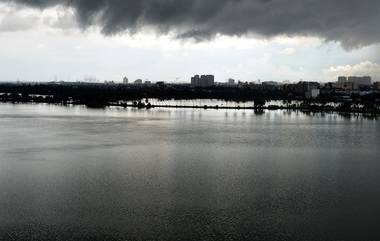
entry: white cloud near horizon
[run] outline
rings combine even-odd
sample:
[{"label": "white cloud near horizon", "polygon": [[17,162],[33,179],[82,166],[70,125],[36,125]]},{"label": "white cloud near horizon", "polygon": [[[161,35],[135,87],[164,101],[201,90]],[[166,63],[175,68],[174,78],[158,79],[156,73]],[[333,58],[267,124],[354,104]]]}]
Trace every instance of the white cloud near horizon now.
[{"label": "white cloud near horizon", "polygon": [[294,48],[286,48],[280,52],[283,54],[288,55],[292,55],[296,53],[296,49]]},{"label": "white cloud near horizon", "polygon": [[365,61],[360,63],[351,65],[343,65],[333,66],[328,69],[324,71],[326,75],[333,79],[335,79],[339,76],[371,76],[373,81],[376,82],[376,81],[380,81],[380,64],[371,62],[372,61]]}]

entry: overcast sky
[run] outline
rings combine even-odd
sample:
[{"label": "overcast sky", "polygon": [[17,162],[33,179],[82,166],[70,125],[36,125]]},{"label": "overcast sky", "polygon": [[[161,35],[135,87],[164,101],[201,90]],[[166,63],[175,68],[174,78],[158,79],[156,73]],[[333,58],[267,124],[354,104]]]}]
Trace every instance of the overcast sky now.
[{"label": "overcast sky", "polygon": [[380,0],[207,0],[117,0],[0,0],[0,81],[25,81],[80,80],[91,77],[101,80],[121,81],[123,76],[127,76],[130,80],[141,78],[153,81],[188,82],[192,74],[214,74],[217,81],[225,81],[229,77],[246,81],[264,80],[291,81],[307,80],[326,81],[335,80],[338,75],[371,75],[374,80],[380,80]]}]

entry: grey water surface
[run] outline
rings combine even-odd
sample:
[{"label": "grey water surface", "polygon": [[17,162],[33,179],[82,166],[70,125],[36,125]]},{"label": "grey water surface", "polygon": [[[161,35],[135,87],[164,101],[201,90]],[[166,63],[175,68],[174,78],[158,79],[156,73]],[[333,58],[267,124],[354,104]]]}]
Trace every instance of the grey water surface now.
[{"label": "grey water surface", "polygon": [[305,114],[300,112],[270,111],[263,113],[240,110],[218,110],[164,109],[145,110],[123,109],[88,109],[84,107],[67,107],[51,105],[22,105],[0,104],[0,240],[292,240],[380,240],[379,226],[380,222],[380,123],[379,119],[360,116],[344,116],[334,113]]}]

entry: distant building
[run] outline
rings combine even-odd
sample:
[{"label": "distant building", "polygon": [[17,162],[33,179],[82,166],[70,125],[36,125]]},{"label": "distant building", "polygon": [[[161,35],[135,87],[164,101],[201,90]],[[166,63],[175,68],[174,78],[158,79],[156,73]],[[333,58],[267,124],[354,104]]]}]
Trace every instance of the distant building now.
[{"label": "distant building", "polygon": [[191,86],[196,87],[209,87],[214,86],[215,82],[215,80],[214,75],[204,75],[198,76],[200,75],[195,75],[195,76],[191,78]]},{"label": "distant building", "polygon": [[249,86],[249,84],[246,80],[245,82],[240,80],[238,80],[238,85],[237,83],[239,89],[240,88],[245,88]]},{"label": "distant building", "polygon": [[157,84],[156,85],[159,87],[165,87],[165,82],[163,81],[159,81],[155,83]]},{"label": "distant building", "polygon": [[194,75],[196,76],[191,77],[191,86],[195,87],[199,85],[200,85],[200,79],[199,75]]},{"label": "distant building", "polygon": [[361,88],[362,87],[367,87],[371,86],[372,82],[372,80],[370,76],[360,76],[362,77],[356,76],[351,76],[347,77],[343,76],[339,76],[341,77],[338,77],[338,81],[335,85],[336,88],[347,90],[357,90]]},{"label": "distant building", "polygon": [[375,81],[374,86],[376,90],[380,90],[380,82],[376,82]]},{"label": "distant building", "polygon": [[143,80],[141,79],[136,79],[134,82],[134,84],[140,85],[143,84]]},{"label": "distant building", "polygon": [[261,88],[264,90],[274,90],[279,88],[279,86],[278,82],[272,81],[263,81],[261,84]]},{"label": "distant building", "polygon": [[272,81],[263,81],[262,84],[263,85],[277,86],[278,84],[278,82]]},{"label": "distant building", "polygon": [[229,78],[228,81],[228,85],[232,86],[235,85],[235,80],[231,78]]},{"label": "distant building", "polygon": [[312,90],[313,89],[318,89],[320,88],[320,84],[317,82],[311,82],[301,81],[294,85],[294,91],[298,94],[303,95],[308,91]]},{"label": "distant building", "polygon": [[339,82],[339,81],[335,83],[332,83],[332,87],[336,89],[349,90],[354,90],[355,88],[355,86],[353,82],[347,82],[349,81],[341,82],[343,81]]},{"label": "distant building", "polygon": [[347,77],[345,76],[339,76],[338,79],[338,83],[343,83],[347,82]]},{"label": "distant building", "polygon": [[129,78],[125,77],[123,79],[123,84],[128,84],[128,79]]},{"label": "distant building", "polygon": [[314,99],[318,97],[319,97],[320,93],[320,89],[312,89],[308,90],[305,94],[305,97],[309,99]]},{"label": "distant building", "polygon": [[371,84],[371,77],[369,76],[358,77],[356,76],[352,76],[348,77],[348,82],[352,82],[357,85],[360,86],[370,86]]},{"label": "distant building", "polygon": [[112,80],[109,81],[107,80],[104,81],[105,84],[110,84],[108,85],[114,84],[114,81]]}]

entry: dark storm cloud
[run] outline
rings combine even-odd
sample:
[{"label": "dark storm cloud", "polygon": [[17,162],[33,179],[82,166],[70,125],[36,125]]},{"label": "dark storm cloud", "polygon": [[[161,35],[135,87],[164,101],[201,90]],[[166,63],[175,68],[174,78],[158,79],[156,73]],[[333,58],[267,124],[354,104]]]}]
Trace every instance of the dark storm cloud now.
[{"label": "dark storm cloud", "polygon": [[192,37],[199,40],[212,38],[217,33],[232,35],[256,34],[265,37],[271,37],[279,35],[295,35],[318,36],[329,40],[341,42],[347,48],[367,45],[380,42],[380,0],[375,0],[0,0],[1,1],[23,4],[40,8],[57,5],[64,5],[73,7],[76,11],[79,22],[82,26],[99,25],[104,34],[112,34],[124,31],[135,32],[144,26],[153,27],[159,32],[176,31],[181,38],[187,38]]}]

